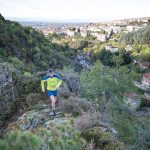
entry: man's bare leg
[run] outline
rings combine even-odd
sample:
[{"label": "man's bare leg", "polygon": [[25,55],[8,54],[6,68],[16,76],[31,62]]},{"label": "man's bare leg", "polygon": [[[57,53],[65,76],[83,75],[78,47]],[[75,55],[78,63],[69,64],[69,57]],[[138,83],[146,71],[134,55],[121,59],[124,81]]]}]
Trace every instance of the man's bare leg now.
[{"label": "man's bare leg", "polygon": [[54,96],[56,101],[55,104],[55,106],[56,108],[58,103],[57,100],[58,102],[57,96]]},{"label": "man's bare leg", "polygon": [[55,106],[56,100],[54,96],[53,95],[51,96],[50,97],[52,109],[54,112],[56,107]]},{"label": "man's bare leg", "polygon": [[56,106],[55,102],[56,103],[55,97],[53,95],[51,96],[50,97],[52,110],[53,112],[52,113],[54,118],[56,115],[56,110],[55,112]]}]

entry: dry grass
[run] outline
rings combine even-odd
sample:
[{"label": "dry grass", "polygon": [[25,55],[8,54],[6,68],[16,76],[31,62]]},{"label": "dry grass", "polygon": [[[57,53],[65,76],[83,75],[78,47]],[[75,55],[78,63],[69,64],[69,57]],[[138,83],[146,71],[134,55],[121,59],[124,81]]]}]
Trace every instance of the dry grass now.
[{"label": "dry grass", "polygon": [[71,115],[76,116],[81,115],[90,110],[90,106],[89,102],[85,99],[81,98],[79,98],[72,93],[68,93],[70,94],[66,96],[63,96],[59,97],[59,103],[58,105],[60,110],[65,114],[73,114]]},{"label": "dry grass", "polygon": [[[104,122],[103,117],[104,114],[100,112],[90,113],[92,112],[88,112],[84,114],[76,119],[76,127],[77,129],[82,131],[88,129],[89,129],[93,127],[98,126],[106,128],[108,130],[110,130],[110,122],[105,120]],[[106,115],[105,115],[106,117],[108,116]]]}]

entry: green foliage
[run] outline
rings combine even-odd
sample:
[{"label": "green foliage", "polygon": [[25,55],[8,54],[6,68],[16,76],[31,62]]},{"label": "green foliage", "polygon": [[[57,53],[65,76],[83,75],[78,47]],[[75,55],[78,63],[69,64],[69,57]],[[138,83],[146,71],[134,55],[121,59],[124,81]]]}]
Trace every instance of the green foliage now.
[{"label": "green foliage", "polygon": [[94,63],[96,60],[101,60],[102,63],[107,66],[113,66],[114,64],[112,60],[113,56],[113,54],[109,51],[107,51],[104,49],[100,50],[99,52],[95,52],[92,57],[91,59]]},{"label": "green foliage", "polygon": [[113,111],[113,122],[115,126],[119,132],[119,138],[126,144],[128,148],[130,147],[131,149],[131,146],[133,150],[141,150],[142,148],[146,150],[150,149],[149,148],[149,145],[147,144],[150,140],[149,135],[150,135],[149,130],[150,130],[149,123],[150,123],[149,118],[150,116],[139,115],[135,112],[133,112],[127,109],[122,110],[117,109],[119,110]]},{"label": "green foliage", "polygon": [[123,35],[122,36],[120,39],[121,43],[132,45],[133,45],[133,56],[144,59],[150,59],[150,25],[146,26],[146,27],[139,30],[135,32],[131,32],[127,34]]},{"label": "green foliage", "polygon": [[120,51],[114,54],[109,51],[106,51],[104,48],[94,53],[91,58],[91,61],[94,62],[97,60],[100,60],[104,65],[112,67],[116,67],[129,64],[132,62],[132,58],[131,58],[130,54],[121,49],[119,50]]},{"label": "green foliage", "polygon": [[138,79],[139,75],[135,72],[134,71],[130,71],[125,67],[121,67],[117,69],[107,67],[103,66],[100,62],[96,62],[90,71],[83,71],[80,77],[83,90],[83,94],[88,100],[93,101],[100,110],[107,112],[111,115],[112,119],[112,121],[118,132],[118,138],[122,140],[127,146],[128,148],[132,145],[134,150],[135,149],[139,150],[143,147],[147,150],[148,149],[148,145],[143,143],[147,143],[148,140],[149,142],[149,115],[147,116],[142,116],[137,113],[133,111],[132,111],[125,106],[123,102],[123,97],[125,92],[131,92],[129,91],[139,92],[134,85],[134,81]]},{"label": "green foliage", "polygon": [[74,150],[82,150],[85,145],[85,141],[80,137],[80,133],[75,129],[73,120],[69,120],[71,121],[63,124],[64,125],[58,126],[54,125],[53,123],[49,124],[49,126],[50,130],[48,130],[41,128],[35,133],[43,139],[43,143],[48,149],[48,147],[53,150],[65,150],[69,149]]},{"label": "green foliage", "polygon": [[9,57],[8,60],[9,63],[11,64],[16,68],[17,68],[18,71],[22,71],[24,68],[24,63],[17,58],[15,57]]},{"label": "green foliage", "polygon": [[56,48],[54,44],[50,43],[44,36],[44,35],[38,32],[34,29],[30,27],[23,27],[18,23],[10,21],[5,21],[1,15],[0,26],[0,57],[3,58],[3,61],[8,61],[14,65],[19,67],[17,68],[20,69],[29,69],[28,72],[33,72],[32,68],[30,68],[30,64],[33,63],[33,66],[34,64],[36,70],[46,70],[50,67],[55,66],[58,64],[62,64],[60,65],[61,67],[64,65],[70,64],[71,60],[69,59],[65,60],[65,54],[62,47]]},{"label": "green foliage", "polygon": [[144,107],[150,107],[150,101],[148,100],[142,100],[141,103],[141,105],[139,106]]},{"label": "green foliage", "polygon": [[5,139],[0,141],[0,149],[3,150],[28,150],[26,149],[31,150],[40,150],[41,142],[41,141],[39,137],[35,135],[30,132],[26,131],[27,132],[15,131],[10,133],[9,134]]},{"label": "green foliage", "polygon": [[137,59],[148,60],[150,60],[150,47],[147,45],[133,45],[132,56]]},{"label": "green foliage", "polygon": [[49,125],[50,131],[49,129],[41,128],[34,130],[34,135],[32,132],[26,131],[14,131],[9,133],[7,137],[3,140],[0,140],[0,149],[3,150],[40,150],[42,147],[46,149],[47,150],[51,149],[54,150],[65,150],[69,149],[74,150],[81,150],[83,149],[85,145],[85,141],[80,137],[80,133],[75,129],[73,120],[70,120],[70,122],[63,123],[62,125],[56,125],[51,122]]},{"label": "green foliage", "polygon": [[32,74],[29,72],[24,72],[24,77],[32,77]]},{"label": "green foliage", "polygon": [[123,96],[124,92],[129,91],[135,89],[133,83],[133,82],[138,76],[139,75],[134,72],[129,72],[129,70],[125,67],[121,67],[117,69],[111,69],[113,68],[103,66],[99,61],[95,63],[95,65],[91,68],[90,72],[86,71],[87,72],[83,71],[81,75],[81,83],[84,90],[84,92],[85,96],[89,99],[94,99],[101,96],[103,92],[106,92],[118,94],[119,96]]},{"label": "green foliage", "polygon": [[5,21],[5,19],[1,14],[0,12],[0,20]]},{"label": "green foliage", "polygon": [[81,133],[81,136],[89,142],[93,141],[95,150],[96,148],[106,150],[125,150],[123,143],[122,143],[118,141],[113,139],[112,135],[110,133],[101,131],[101,129],[97,127],[93,128],[88,130],[86,130]]}]

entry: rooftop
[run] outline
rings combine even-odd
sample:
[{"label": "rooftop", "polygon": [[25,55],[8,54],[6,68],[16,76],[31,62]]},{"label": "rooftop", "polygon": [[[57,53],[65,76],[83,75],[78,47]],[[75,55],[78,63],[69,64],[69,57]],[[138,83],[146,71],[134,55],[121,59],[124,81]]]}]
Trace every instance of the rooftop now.
[{"label": "rooftop", "polygon": [[145,78],[149,79],[150,81],[150,73],[146,73],[142,76]]}]

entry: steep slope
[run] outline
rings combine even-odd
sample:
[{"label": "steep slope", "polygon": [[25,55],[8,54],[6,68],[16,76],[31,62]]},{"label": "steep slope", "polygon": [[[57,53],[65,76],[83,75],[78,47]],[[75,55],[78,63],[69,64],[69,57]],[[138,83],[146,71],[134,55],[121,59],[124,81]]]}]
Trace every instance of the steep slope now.
[{"label": "steep slope", "polygon": [[68,64],[72,61],[71,60],[66,58],[61,48],[58,49],[45,38],[43,34],[38,32],[34,29],[30,27],[24,27],[19,24],[19,23],[7,20],[6,21],[2,15],[0,15],[0,60],[1,62],[6,61],[10,62],[11,64],[15,62],[16,60],[19,64],[21,60],[24,65],[26,70],[32,71],[39,70],[45,70],[49,68],[47,67],[54,67],[59,65],[61,67],[64,65]]},{"label": "steep slope", "polygon": [[[38,71],[46,70],[52,67],[64,67],[62,66],[72,63],[71,59],[67,58],[66,57],[61,47],[58,48],[47,40],[42,33],[37,32],[36,30],[30,27],[22,27],[19,23],[7,20],[0,14],[0,73],[0,126],[4,125],[5,121],[11,118],[13,112],[15,112],[21,107],[22,103],[25,103],[27,95],[34,92],[40,91],[40,81],[39,83],[41,77],[35,77]],[[34,77],[30,82],[30,78],[26,79],[23,77],[31,77],[32,74]]]}]

